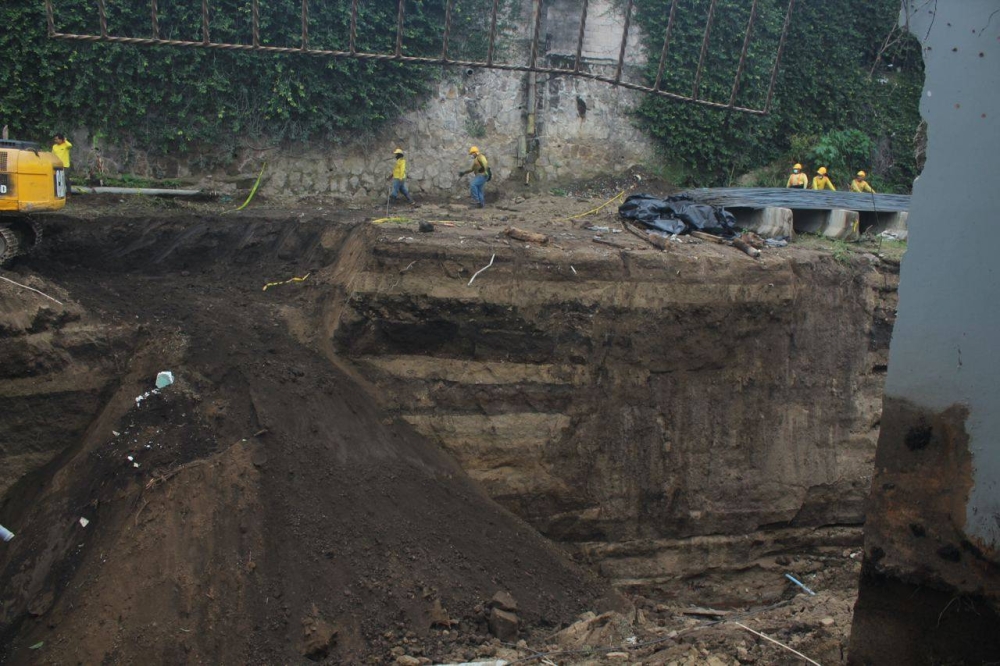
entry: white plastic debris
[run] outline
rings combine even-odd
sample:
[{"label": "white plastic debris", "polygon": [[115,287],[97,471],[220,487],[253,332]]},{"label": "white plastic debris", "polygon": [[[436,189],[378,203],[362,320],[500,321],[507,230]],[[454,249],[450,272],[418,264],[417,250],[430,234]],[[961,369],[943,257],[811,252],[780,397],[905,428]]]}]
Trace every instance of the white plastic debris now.
[{"label": "white plastic debris", "polygon": [[135,468],[139,468],[140,466],[141,465],[137,462],[133,462],[133,467]]},{"label": "white plastic debris", "polygon": [[159,395],[160,392],[159,389],[153,389],[152,391],[148,391],[139,396],[135,398],[136,405],[139,406],[142,401],[154,395]]},{"label": "white plastic debris", "polygon": [[133,462],[134,461],[134,457],[130,455],[126,457],[129,462]]},{"label": "white plastic debris", "polygon": [[0,537],[4,542],[8,542],[14,538],[15,534],[4,527],[0,524]]},{"label": "white plastic debris", "polygon": [[90,521],[84,517],[80,517],[79,522],[79,523],[82,527],[87,527]]},{"label": "white plastic debris", "polygon": [[112,432],[115,437],[117,437],[121,434],[117,431],[115,431],[113,430]]},{"label": "white plastic debris", "polygon": [[155,385],[156,385],[156,388],[161,389],[166,387],[174,383],[174,377],[171,371],[162,371],[157,374]]}]

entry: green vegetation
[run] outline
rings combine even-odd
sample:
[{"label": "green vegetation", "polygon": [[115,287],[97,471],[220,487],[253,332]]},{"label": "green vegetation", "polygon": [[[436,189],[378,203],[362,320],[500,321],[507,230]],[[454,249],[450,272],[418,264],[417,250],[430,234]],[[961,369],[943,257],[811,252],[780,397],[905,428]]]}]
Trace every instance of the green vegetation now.
[{"label": "green vegetation", "polygon": [[[10,55],[0,70],[0,125],[9,124],[12,136],[47,142],[54,132],[84,127],[106,136],[111,143],[161,154],[209,145],[221,159],[240,146],[268,147],[284,141],[337,140],[341,136],[364,134],[420,102],[438,72],[433,68],[292,54],[281,55],[189,48],[143,47],[48,40],[44,4],[39,0],[6,0],[0,4],[0,52]],[[445,0],[408,1],[403,49],[405,55],[440,56]],[[455,4],[449,53],[456,59],[484,55],[489,0],[464,0]],[[311,2],[309,12],[309,45],[314,48],[348,50],[351,2]],[[395,46],[396,4],[393,0],[367,0],[359,4],[357,49],[391,53]],[[296,47],[301,44],[300,3],[283,0],[260,0],[260,36],[263,44]],[[251,44],[251,0],[211,0],[212,41]],[[159,2],[159,35],[166,39],[201,41],[201,2],[194,0]],[[152,35],[148,2],[108,2],[108,29],[111,34],[144,37]],[[99,34],[97,7],[93,0],[59,0],[56,4],[56,29],[62,32]]]},{"label": "green vegetation", "polygon": [[796,235],[794,240],[795,248],[817,250],[831,253],[835,261],[839,263],[849,263],[854,254],[874,254],[888,261],[899,264],[905,254],[907,247],[906,241],[883,239],[869,233],[863,234],[859,240],[850,242],[838,239],[833,239],[810,233],[801,233]]},{"label": "green vegetation", "polygon": [[[744,173],[755,172],[752,185],[783,186],[791,164],[799,160],[811,174],[820,164],[828,167],[837,187],[844,187],[858,169],[868,170],[873,187],[882,192],[907,192],[918,173],[914,157],[914,139],[919,119],[918,105],[924,72],[918,42],[906,34],[881,52],[898,19],[899,0],[828,0],[822,3],[797,2],[776,84],[772,113],[766,117],[720,111],[648,96],[638,109],[639,122],[661,141],[666,159],[682,166],[687,176],[680,185],[726,185]],[[728,103],[751,4],[742,0],[718,0],[700,91],[700,97]],[[786,0],[761,0],[737,104],[759,108],[764,105],[775,47],[781,32]],[[691,94],[710,0],[679,2],[662,89]],[[651,0],[637,5],[637,21],[641,25],[649,58],[647,77],[654,81],[671,0]]]}]

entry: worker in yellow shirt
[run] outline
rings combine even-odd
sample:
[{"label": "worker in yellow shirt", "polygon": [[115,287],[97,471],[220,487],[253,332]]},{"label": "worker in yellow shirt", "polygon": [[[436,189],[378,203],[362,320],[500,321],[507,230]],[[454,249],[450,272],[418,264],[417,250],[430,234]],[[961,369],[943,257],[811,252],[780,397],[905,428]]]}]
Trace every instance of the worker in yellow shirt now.
[{"label": "worker in yellow shirt", "polygon": [[69,196],[71,188],[70,180],[71,164],[71,154],[72,143],[68,141],[63,134],[55,134],[53,144],[52,151],[61,161],[65,168],[64,172],[67,196]]},{"label": "worker in yellow shirt", "polygon": [[413,200],[406,185],[406,160],[403,152],[401,148],[395,148],[394,153],[396,161],[390,178],[392,179],[392,200],[396,201],[401,192],[411,205],[416,205]]},{"label": "worker in yellow shirt", "polygon": [[820,167],[817,172],[817,176],[814,177],[812,181],[812,190],[822,190],[826,189],[836,191],[835,187],[831,181],[827,176],[827,171],[826,167]]},{"label": "worker in yellow shirt", "polygon": [[463,171],[458,174],[459,178],[467,174],[474,174],[470,185],[470,192],[474,201],[474,205],[481,208],[485,207],[485,185],[492,177],[492,173],[487,160],[486,156],[482,154],[476,146],[471,146],[468,154],[473,156],[473,162],[469,170]]},{"label": "worker in yellow shirt", "polygon": [[867,193],[875,194],[874,190],[866,181],[866,173],[863,171],[859,171],[856,176],[856,178],[851,181],[850,188],[850,192]]},{"label": "worker in yellow shirt", "polygon": [[803,189],[803,190],[808,188],[808,177],[802,170],[802,164],[796,163],[793,167],[792,173],[789,177],[786,184],[786,188]]}]

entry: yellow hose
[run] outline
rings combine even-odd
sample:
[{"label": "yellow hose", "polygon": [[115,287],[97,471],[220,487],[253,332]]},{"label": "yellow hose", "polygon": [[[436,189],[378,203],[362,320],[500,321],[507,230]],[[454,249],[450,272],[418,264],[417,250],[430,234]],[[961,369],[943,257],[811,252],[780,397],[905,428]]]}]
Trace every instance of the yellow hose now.
[{"label": "yellow hose", "polygon": [[241,211],[248,205],[255,195],[259,187],[263,175],[267,165],[266,161],[262,166],[261,170],[252,189],[244,203],[234,210],[234,212]]},{"label": "yellow hose", "polygon": [[635,187],[633,186],[624,190],[599,206],[589,211],[564,218],[553,220],[557,222],[562,221],[570,221],[590,215],[598,212],[612,203],[623,197],[626,193],[632,190]]}]

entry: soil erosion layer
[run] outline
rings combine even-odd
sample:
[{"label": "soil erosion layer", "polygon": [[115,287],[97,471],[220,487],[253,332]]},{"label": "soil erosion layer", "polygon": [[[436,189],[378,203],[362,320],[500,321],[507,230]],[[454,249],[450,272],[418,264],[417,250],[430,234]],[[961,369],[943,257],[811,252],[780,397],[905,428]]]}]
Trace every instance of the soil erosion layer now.
[{"label": "soil erosion layer", "polygon": [[[61,306],[21,290],[3,290],[5,321],[0,340],[23,368],[5,387],[4,403],[29,431],[19,442],[59,442],[65,447],[47,464],[24,477],[5,494],[0,517],[18,536],[0,552],[2,595],[0,658],[4,663],[288,663],[304,657],[354,663],[387,655],[394,629],[425,635],[432,625],[474,621],[477,608],[500,590],[513,593],[523,622],[555,626],[601,603],[608,588],[573,565],[529,527],[490,500],[447,455],[404,423],[382,417],[364,391],[320,353],[294,340],[261,286],[271,276],[301,266],[333,264],[349,229],[316,222],[256,223],[182,219],[93,222],[68,219],[50,224],[46,253],[21,266],[21,278],[69,304]],[[173,371],[176,383],[139,401],[161,369]],[[84,390],[70,390],[81,368],[90,373]],[[75,409],[75,419],[60,413],[67,405]],[[87,424],[79,412],[93,410]],[[17,310],[16,300],[34,304]]]},{"label": "soil erosion layer", "polygon": [[[685,238],[662,251],[627,233],[586,229],[592,222],[566,221],[563,197],[549,211],[530,201],[468,214],[428,204],[419,213],[438,224],[433,233],[417,233],[415,220],[395,218],[386,223],[289,213],[223,216],[180,210],[112,217],[99,212],[50,219],[41,251],[17,264],[10,276],[59,300],[0,284],[0,461],[10,473],[0,480],[0,522],[18,534],[0,550],[0,663],[392,663],[398,655],[448,662],[497,653],[488,636],[545,641],[583,612],[625,607],[608,581],[637,594],[630,622],[659,618],[654,632],[670,632],[677,603],[728,607],[790,603],[798,590],[783,575],[791,571],[821,591],[851,587],[881,410],[881,392],[895,307],[897,269],[868,254],[839,256],[798,245],[750,258],[735,249]],[[835,598],[837,629],[813,608],[826,654],[838,654],[853,590]],[[549,234],[546,244],[520,242],[503,233],[509,223]],[[176,382],[154,393],[153,379],[169,369]],[[489,608],[498,591],[504,605],[517,615]],[[616,225],[607,209],[597,227]]]}]

